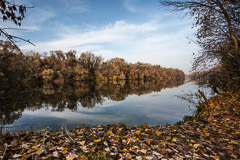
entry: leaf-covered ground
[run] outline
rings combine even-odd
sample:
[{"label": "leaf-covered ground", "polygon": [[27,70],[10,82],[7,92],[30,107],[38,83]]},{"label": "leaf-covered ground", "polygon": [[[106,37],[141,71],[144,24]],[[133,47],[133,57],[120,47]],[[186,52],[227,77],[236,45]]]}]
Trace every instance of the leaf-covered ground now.
[{"label": "leaf-covered ground", "polygon": [[65,130],[58,132],[53,132],[49,130],[43,130],[35,132],[29,131],[27,132],[23,131],[12,134],[4,135],[0,141],[0,159],[65,159],[69,160],[78,159],[84,160],[89,159],[148,159],[146,160],[164,159],[240,159],[240,92],[236,93],[223,93],[210,99],[205,103],[197,106],[198,112],[195,116],[189,117],[173,126],[166,126],[162,127],[158,126],[150,127],[146,125],[131,127],[121,124],[115,125],[99,126],[95,128],[87,128],[75,129],[71,131]]}]

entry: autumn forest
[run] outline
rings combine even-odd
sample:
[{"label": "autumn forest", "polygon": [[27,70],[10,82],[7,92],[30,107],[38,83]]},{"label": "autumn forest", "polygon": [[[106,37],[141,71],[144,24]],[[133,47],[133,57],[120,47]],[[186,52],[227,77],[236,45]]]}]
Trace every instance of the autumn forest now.
[{"label": "autumn forest", "polygon": [[0,79],[1,83],[26,83],[36,81],[39,83],[53,83],[59,85],[71,83],[75,83],[76,84],[82,81],[104,81],[111,82],[109,81],[130,80],[155,80],[172,79],[180,81],[184,81],[185,76],[183,71],[177,69],[169,68],[165,68],[159,65],[153,65],[139,62],[134,64],[128,63],[122,58],[115,58],[105,61],[104,62],[102,56],[97,56],[89,52],[83,53],[78,57],[75,51],[73,50],[66,53],[62,51],[52,51],[43,55],[36,52],[23,53],[18,51],[10,42],[6,42],[0,41],[0,64],[1,62],[0,71]]}]

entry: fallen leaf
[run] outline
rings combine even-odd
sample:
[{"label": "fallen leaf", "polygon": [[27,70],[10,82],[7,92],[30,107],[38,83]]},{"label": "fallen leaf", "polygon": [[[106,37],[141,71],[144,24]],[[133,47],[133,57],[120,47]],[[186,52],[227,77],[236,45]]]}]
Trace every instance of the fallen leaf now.
[{"label": "fallen leaf", "polygon": [[89,159],[85,156],[81,156],[80,159],[81,160],[87,160]]},{"label": "fallen leaf", "polygon": [[44,153],[44,151],[43,147],[41,147],[37,150],[39,151],[36,151],[37,156],[38,155],[42,155],[40,154]]},{"label": "fallen leaf", "polygon": [[151,143],[150,139],[148,139],[144,140],[148,143],[146,144],[150,144]]},{"label": "fallen leaf", "polygon": [[127,153],[126,155],[128,159],[131,159],[132,157],[130,153]]},{"label": "fallen leaf", "polygon": [[155,133],[158,137],[159,135],[160,137],[161,133],[160,131],[156,131]]},{"label": "fallen leaf", "polygon": [[78,144],[83,145],[85,144],[85,141],[79,141],[81,142]]},{"label": "fallen leaf", "polygon": [[78,156],[75,154],[70,153],[66,158],[68,160],[74,160],[76,158],[77,160]]},{"label": "fallen leaf", "polygon": [[169,137],[168,135],[166,138],[167,141],[171,139],[170,135]]},{"label": "fallen leaf", "polygon": [[240,144],[235,140],[231,140],[231,143],[236,145]]},{"label": "fallen leaf", "polygon": [[14,154],[12,158],[19,158],[23,156],[20,154]]},{"label": "fallen leaf", "polygon": [[141,149],[140,152],[146,154],[147,152],[145,149]]},{"label": "fallen leaf", "polygon": [[108,145],[107,141],[105,141],[102,143],[106,146],[108,146]]},{"label": "fallen leaf", "polygon": [[23,155],[21,159],[21,160],[25,160],[31,156],[32,155]]},{"label": "fallen leaf", "polygon": [[101,141],[101,140],[102,139],[98,139],[93,142],[97,143]]},{"label": "fallen leaf", "polygon": [[140,134],[140,130],[137,130],[136,133],[138,136]]},{"label": "fallen leaf", "polygon": [[192,146],[196,149],[201,145],[199,144],[195,144]]},{"label": "fallen leaf", "polygon": [[57,151],[53,152],[53,157],[59,158],[59,156]]}]

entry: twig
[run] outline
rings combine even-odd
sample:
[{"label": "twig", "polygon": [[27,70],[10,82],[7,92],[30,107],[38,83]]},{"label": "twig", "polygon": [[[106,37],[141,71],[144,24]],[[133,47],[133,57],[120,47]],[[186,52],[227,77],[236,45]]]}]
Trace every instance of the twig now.
[{"label": "twig", "polygon": [[48,132],[48,129],[47,132],[45,134],[44,139],[41,145],[40,146],[40,147],[43,146],[46,140]]},{"label": "twig", "polygon": [[67,136],[71,139],[69,140],[72,140],[75,144],[75,142],[72,137],[68,134],[68,131],[66,131]]},{"label": "twig", "polygon": [[8,30],[20,30],[27,31],[29,29],[25,29],[15,28],[3,28],[1,29]]},{"label": "twig", "polygon": [[4,154],[3,152],[2,160],[3,160],[7,149],[8,144],[7,146],[6,142],[4,145],[5,147]]},{"label": "twig", "polygon": [[66,125],[63,125],[62,130],[63,130],[63,134],[66,133],[66,134],[70,139],[72,141],[75,143],[75,142],[72,137],[68,134],[68,130],[66,129]]}]

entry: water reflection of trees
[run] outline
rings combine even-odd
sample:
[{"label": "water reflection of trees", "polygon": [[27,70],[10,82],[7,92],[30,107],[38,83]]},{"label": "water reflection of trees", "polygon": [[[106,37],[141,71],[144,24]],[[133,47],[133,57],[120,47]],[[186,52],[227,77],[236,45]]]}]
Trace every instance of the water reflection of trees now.
[{"label": "water reflection of trees", "polygon": [[61,112],[67,109],[74,111],[77,111],[77,107],[81,106],[85,108],[92,108],[103,103],[105,98],[115,101],[123,101],[127,97],[134,94],[139,95],[147,94],[153,92],[160,92],[162,89],[175,87],[183,84],[183,81],[176,80],[172,79],[172,80],[159,81],[155,80],[149,81],[114,81],[110,83],[99,82],[98,84],[82,83],[73,85],[63,86],[58,86],[51,84],[46,84],[40,87],[36,84],[25,86],[1,86],[0,91],[0,120],[2,125],[14,123],[12,122],[17,119],[21,117],[23,111],[26,110],[34,111],[40,109],[51,109],[51,111]]}]

